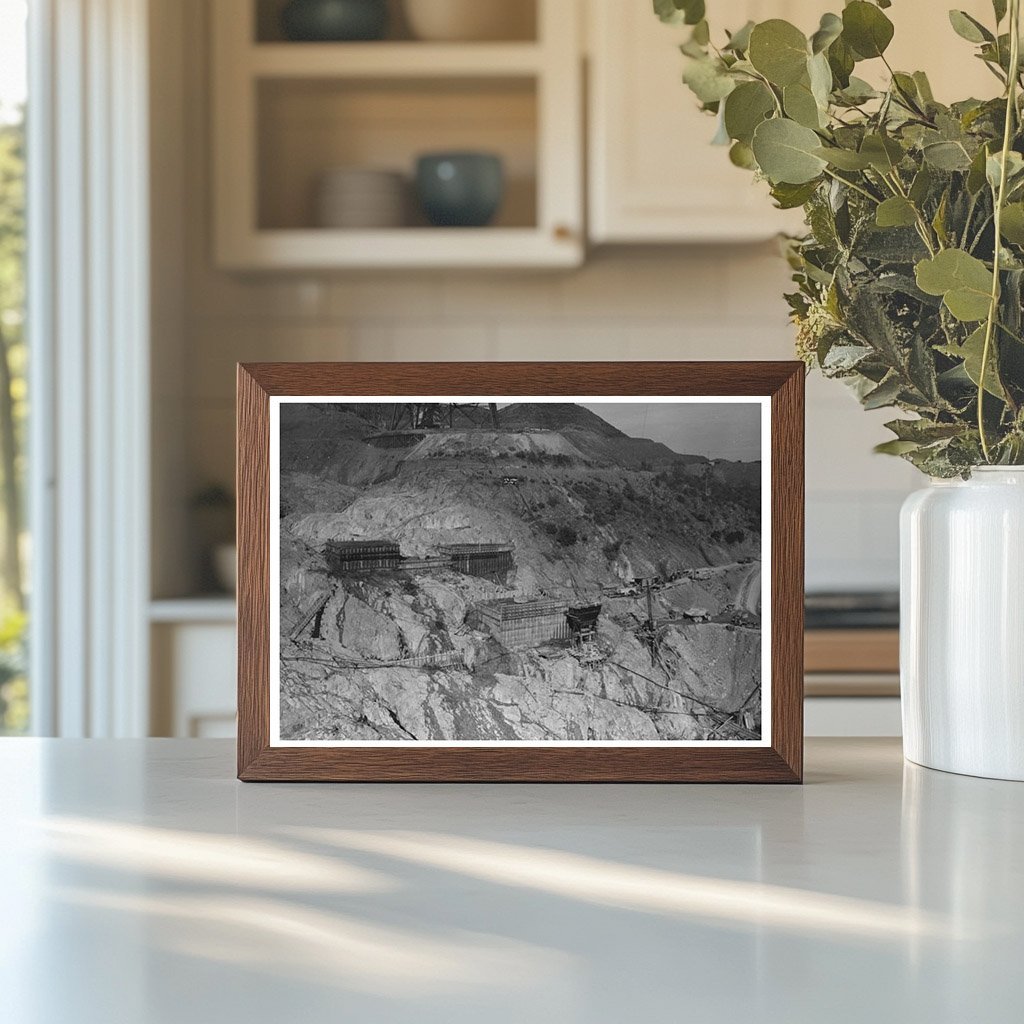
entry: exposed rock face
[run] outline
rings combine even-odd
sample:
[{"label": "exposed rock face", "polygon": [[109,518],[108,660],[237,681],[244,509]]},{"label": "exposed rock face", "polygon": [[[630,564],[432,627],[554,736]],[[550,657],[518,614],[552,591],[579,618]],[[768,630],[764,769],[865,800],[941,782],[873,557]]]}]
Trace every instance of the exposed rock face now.
[{"label": "exposed rock face", "polygon": [[[750,738],[760,730],[761,636],[755,623],[729,623],[733,605],[757,614],[760,590],[749,558],[759,553],[759,463],[723,474],[705,459],[680,457],[655,442],[627,438],[614,428],[584,430],[592,415],[572,416],[559,406],[548,416],[569,419],[566,429],[496,430],[489,426],[432,433],[410,448],[386,451],[363,442],[373,431],[352,405],[343,409],[341,432],[317,443],[324,418],[300,411],[285,430],[295,463],[282,461],[281,582],[281,734],[284,739],[627,740]],[[602,603],[598,642],[584,654],[563,640],[512,652],[466,622],[475,604],[503,596],[553,599],[575,604]],[[514,546],[515,570],[500,584],[440,567],[331,576],[320,553],[327,542],[343,539],[397,541],[405,558],[430,559],[442,544],[501,542]],[[647,615],[646,593],[628,591],[633,577],[660,577],[650,599],[657,629],[655,649],[642,628]],[[713,622],[687,622],[682,612],[695,606],[707,609]]]}]

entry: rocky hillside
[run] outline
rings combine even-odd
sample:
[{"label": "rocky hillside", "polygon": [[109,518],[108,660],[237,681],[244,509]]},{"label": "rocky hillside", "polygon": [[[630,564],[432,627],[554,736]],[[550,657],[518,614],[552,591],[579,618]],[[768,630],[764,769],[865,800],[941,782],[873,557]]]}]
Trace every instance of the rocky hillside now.
[{"label": "rocky hillside", "polygon": [[[513,430],[506,408],[500,426],[431,432],[411,447],[385,450],[365,441],[375,430],[353,407],[285,406],[282,411],[282,624],[281,725],[283,738],[328,739],[674,739],[755,735],[759,727],[760,637],[751,585],[759,551],[759,463],[747,473],[720,473],[720,465],[670,452],[654,459],[650,441],[627,438],[588,410],[559,406],[521,406],[518,411],[547,409],[543,424]],[[510,651],[472,624],[475,605],[500,596],[603,604],[598,644],[584,659],[563,640]],[[510,543],[515,566],[504,581],[491,581],[438,567],[332,576],[322,554],[331,540],[397,541],[405,558],[429,558],[445,543]],[[646,597],[631,584],[638,577],[659,577],[652,599],[657,645],[641,629],[647,616]],[[739,603],[755,614],[738,624],[728,620]],[[694,622],[684,613],[701,608],[712,621]],[[339,432],[324,431],[332,416],[338,416]]]}]

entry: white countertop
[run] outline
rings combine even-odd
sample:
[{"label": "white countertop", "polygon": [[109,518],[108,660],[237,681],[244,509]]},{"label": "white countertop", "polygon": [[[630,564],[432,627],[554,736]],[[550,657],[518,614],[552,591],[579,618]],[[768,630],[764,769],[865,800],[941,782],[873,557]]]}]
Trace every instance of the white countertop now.
[{"label": "white countertop", "polygon": [[897,740],[810,740],[805,787],[328,785],[240,785],[233,779],[233,744],[221,741],[65,741],[0,740],[0,1016],[6,1024],[161,1024],[165,1022],[501,1024],[664,1022],[1010,1022],[1024,1015],[1024,785],[945,775],[902,763]]}]

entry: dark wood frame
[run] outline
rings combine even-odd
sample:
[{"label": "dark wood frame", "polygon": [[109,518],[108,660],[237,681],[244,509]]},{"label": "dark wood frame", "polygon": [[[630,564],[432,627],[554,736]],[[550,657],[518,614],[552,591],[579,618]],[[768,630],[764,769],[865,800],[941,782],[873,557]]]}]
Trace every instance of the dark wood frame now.
[{"label": "dark wood frame", "polygon": [[[237,377],[238,451],[238,777],[245,781],[700,782],[801,782],[803,737],[804,366],[798,362],[645,362],[641,363],[360,363],[239,364]],[[771,396],[772,507],[772,738],[767,747],[419,747],[412,741],[403,747],[270,747],[269,396],[424,395],[434,394],[541,396],[550,395],[667,396]]]}]

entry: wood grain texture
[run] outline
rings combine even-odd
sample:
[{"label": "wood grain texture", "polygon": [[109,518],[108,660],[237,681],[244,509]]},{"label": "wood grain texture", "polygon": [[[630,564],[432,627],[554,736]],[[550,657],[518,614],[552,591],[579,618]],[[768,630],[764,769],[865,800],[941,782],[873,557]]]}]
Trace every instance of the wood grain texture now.
[{"label": "wood grain texture", "polygon": [[[238,536],[239,550],[238,701],[238,777],[245,781],[625,782],[790,783],[802,781],[803,730],[803,432],[804,366],[798,362],[647,362],[637,363],[359,363],[245,364],[238,367]],[[269,598],[269,396],[454,395],[459,394],[507,396],[770,396],[772,412],[772,634],[772,718],[770,747],[420,747],[414,741],[399,747],[271,747],[269,709],[270,651]]]}]

